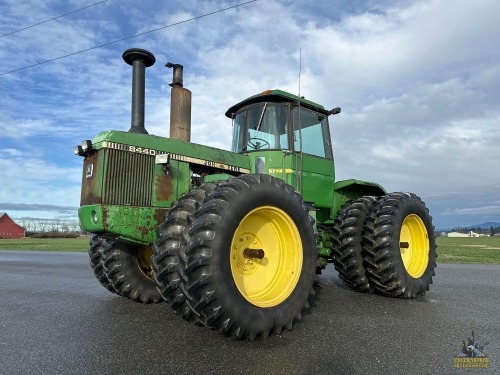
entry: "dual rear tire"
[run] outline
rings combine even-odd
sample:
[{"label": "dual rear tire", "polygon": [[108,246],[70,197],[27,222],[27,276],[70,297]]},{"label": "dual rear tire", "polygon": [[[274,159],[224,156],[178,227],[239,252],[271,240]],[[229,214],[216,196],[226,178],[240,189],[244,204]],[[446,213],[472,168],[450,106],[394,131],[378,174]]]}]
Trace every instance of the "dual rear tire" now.
[{"label": "dual rear tire", "polygon": [[373,292],[391,297],[410,298],[425,294],[432,282],[436,265],[436,246],[432,219],[425,205],[417,195],[410,193],[392,193],[382,197],[363,197],[347,205],[339,214],[335,222],[334,231],[337,235],[337,246],[333,250],[333,260],[341,278],[348,287],[360,292]]}]

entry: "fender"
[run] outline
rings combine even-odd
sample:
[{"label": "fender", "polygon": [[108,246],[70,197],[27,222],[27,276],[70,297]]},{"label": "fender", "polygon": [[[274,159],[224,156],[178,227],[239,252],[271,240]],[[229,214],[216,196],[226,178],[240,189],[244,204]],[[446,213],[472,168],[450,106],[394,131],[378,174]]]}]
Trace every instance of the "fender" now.
[{"label": "fender", "polygon": [[381,185],[371,182],[353,179],[343,180],[335,182],[334,187],[333,201],[331,213],[331,218],[334,219],[342,207],[349,201],[354,200],[360,197],[368,195],[371,196],[382,196],[388,193],[386,191]]}]

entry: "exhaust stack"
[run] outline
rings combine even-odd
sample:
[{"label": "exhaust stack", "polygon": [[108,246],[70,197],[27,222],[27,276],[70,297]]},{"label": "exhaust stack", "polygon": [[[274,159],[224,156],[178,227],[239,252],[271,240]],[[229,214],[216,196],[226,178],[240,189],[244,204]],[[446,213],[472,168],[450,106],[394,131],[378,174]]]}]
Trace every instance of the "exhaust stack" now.
[{"label": "exhaust stack", "polygon": [[133,67],[132,76],[132,92],[131,125],[129,132],[135,133],[148,134],[144,125],[145,93],[145,68],[153,65],[156,60],[152,53],[142,49],[134,48],[132,49],[128,49],[123,53],[122,57],[125,62]]},{"label": "exhaust stack", "polygon": [[168,84],[172,87],[171,92],[170,125],[170,138],[182,140],[188,142],[190,141],[191,125],[191,91],[187,89],[183,88],[183,66],[179,64],[175,64],[168,62],[166,65],[167,68],[173,68],[173,80],[171,84]]}]

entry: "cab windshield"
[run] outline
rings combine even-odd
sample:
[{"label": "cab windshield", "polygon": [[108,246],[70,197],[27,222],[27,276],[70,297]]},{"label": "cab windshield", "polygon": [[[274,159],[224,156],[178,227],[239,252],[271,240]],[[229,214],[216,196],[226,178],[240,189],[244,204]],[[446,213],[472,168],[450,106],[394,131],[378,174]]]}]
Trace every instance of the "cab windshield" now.
[{"label": "cab windshield", "polygon": [[234,117],[232,151],[238,153],[257,150],[278,149],[289,149],[287,129],[288,121],[288,104],[283,104],[266,102],[248,106],[239,110]]},{"label": "cab windshield", "polygon": [[315,111],[286,103],[265,102],[253,104],[242,108],[236,112],[233,122],[233,131],[232,152],[239,153],[261,150],[287,150],[315,156],[332,160],[333,157],[328,125],[328,121],[326,116]]}]

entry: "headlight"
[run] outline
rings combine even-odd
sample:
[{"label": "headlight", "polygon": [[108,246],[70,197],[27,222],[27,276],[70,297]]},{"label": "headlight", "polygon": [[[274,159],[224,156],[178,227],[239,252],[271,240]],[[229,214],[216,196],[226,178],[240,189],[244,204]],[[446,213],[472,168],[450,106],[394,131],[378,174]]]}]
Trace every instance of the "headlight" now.
[{"label": "headlight", "polygon": [[77,155],[82,156],[86,156],[93,148],[93,146],[91,140],[85,140],[79,145],[74,147],[74,154]]},{"label": "headlight", "polygon": [[92,144],[91,140],[85,140],[83,141],[82,141],[81,145],[83,152],[87,152],[88,150],[92,149]]},{"label": "headlight", "polygon": [[77,146],[75,146],[74,149],[74,154],[77,155],[81,155],[83,154],[83,150],[81,146],[79,145]]}]

